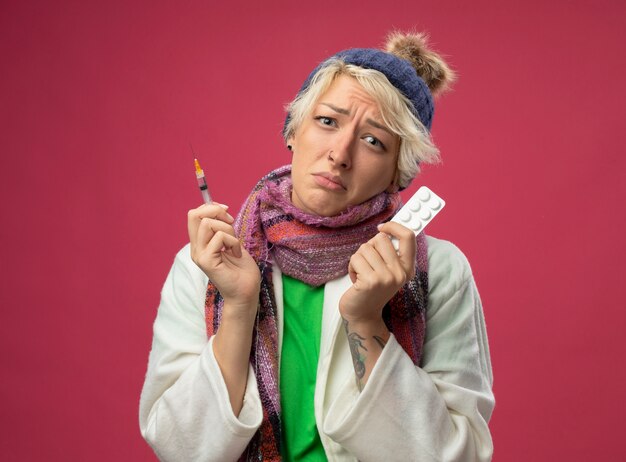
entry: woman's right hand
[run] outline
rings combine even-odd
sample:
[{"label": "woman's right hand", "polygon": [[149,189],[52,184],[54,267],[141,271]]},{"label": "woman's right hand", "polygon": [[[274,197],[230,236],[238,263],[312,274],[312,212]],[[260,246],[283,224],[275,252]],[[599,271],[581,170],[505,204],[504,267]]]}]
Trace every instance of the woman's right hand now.
[{"label": "woman's right hand", "polygon": [[216,203],[202,205],[188,212],[188,228],[192,259],[203,271],[215,285],[224,299],[225,304],[233,308],[249,309],[257,306],[260,288],[260,272],[255,261],[235,236],[234,230],[232,226],[234,219],[227,211],[227,207]]}]

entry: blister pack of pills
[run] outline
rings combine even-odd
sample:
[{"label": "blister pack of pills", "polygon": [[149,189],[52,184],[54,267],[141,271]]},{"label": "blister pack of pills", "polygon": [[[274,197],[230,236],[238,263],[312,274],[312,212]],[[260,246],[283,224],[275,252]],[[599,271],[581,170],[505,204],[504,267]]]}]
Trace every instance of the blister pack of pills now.
[{"label": "blister pack of pills", "polygon": [[[416,235],[422,231],[443,208],[446,202],[426,186],[422,186],[416,192],[391,220],[392,221],[399,223],[412,230]],[[398,240],[392,237],[392,242],[396,250],[398,250]]]}]

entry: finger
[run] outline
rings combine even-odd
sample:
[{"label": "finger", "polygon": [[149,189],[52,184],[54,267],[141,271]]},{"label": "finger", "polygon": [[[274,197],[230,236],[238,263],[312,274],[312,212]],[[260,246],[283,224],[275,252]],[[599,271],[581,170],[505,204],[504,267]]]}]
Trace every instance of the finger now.
[{"label": "finger", "polygon": [[[220,203],[215,201],[212,201],[211,204],[217,205],[221,207],[226,210],[230,209],[229,208],[229,206],[225,204]],[[211,205],[209,204],[204,204],[207,205]]]},{"label": "finger", "polygon": [[350,259],[349,262],[348,269],[348,273],[352,283],[354,284],[356,282],[357,278],[357,271],[354,266],[354,262],[355,258],[363,258],[360,256],[357,257],[357,254],[353,254]]},{"label": "finger", "polygon": [[207,245],[206,250],[210,260],[218,259],[221,261],[223,252],[227,253],[239,259],[242,255],[241,244],[237,238],[222,231],[218,231]]},{"label": "finger", "polygon": [[220,220],[231,225],[234,222],[234,218],[227,212],[227,207],[216,203],[211,204],[204,204],[194,209],[188,210],[188,234],[192,243],[196,241],[197,231],[202,218],[210,218]]},{"label": "finger", "polygon": [[218,219],[228,223],[233,223],[234,219],[228,212],[229,206],[215,202],[208,204],[203,204],[196,209],[201,215],[202,217],[206,216],[210,218]]},{"label": "finger", "polygon": [[352,261],[350,260],[348,268],[348,272],[350,279],[353,285],[356,281],[357,279],[357,275],[352,265]]},{"label": "finger", "polygon": [[395,249],[389,237],[386,233],[380,233],[371,240],[374,249],[380,257],[384,265],[381,269],[376,268],[377,273],[380,277],[382,282],[386,284],[403,285],[411,275],[411,269],[405,269],[400,258]]},{"label": "finger", "polygon": [[207,218],[203,218],[201,221],[197,231],[197,235],[195,245],[200,249],[204,249],[218,231],[221,231],[232,236],[235,236],[235,232],[232,226],[228,224],[218,220]]},{"label": "finger", "polygon": [[398,287],[405,283],[409,274],[405,270],[388,236],[384,233],[380,233],[370,240],[368,245],[363,245],[362,254],[374,271],[373,280],[377,284],[387,287],[391,286]]},{"label": "finger", "polygon": [[380,255],[386,264],[391,266],[392,265],[399,264],[398,254],[393,245],[389,234],[382,232],[374,236],[369,242]]},{"label": "finger", "polygon": [[414,232],[401,224],[394,222],[388,222],[378,226],[379,231],[385,233],[398,239],[399,245],[398,255],[402,266],[408,276],[412,278],[415,273],[416,241],[416,238]]},{"label": "finger", "polygon": [[349,267],[349,271],[351,270],[354,275],[353,280],[351,277],[353,284],[358,280],[365,281],[370,280],[374,271],[371,266],[361,253],[358,252],[351,257]]},{"label": "finger", "polygon": [[[360,247],[357,253],[361,255],[368,263],[371,268],[375,271],[382,274],[384,272],[388,271],[388,265],[380,254],[376,248],[374,244],[374,238]],[[382,238],[389,240],[385,235],[381,235]],[[397,256],[394,251],[394,256],[397,261]]]}]

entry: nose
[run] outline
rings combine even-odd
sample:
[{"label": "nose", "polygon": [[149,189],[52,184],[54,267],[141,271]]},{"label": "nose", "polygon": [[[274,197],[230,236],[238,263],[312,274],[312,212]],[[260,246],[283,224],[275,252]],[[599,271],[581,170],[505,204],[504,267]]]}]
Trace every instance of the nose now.
[{"label": "nose", "polygon": [[354,138],[353,133],[344,133],[337,136],[335,142],[329,151],[328,156],[328,160],[337,167],[344,169],[350,169],[352,162]]}]

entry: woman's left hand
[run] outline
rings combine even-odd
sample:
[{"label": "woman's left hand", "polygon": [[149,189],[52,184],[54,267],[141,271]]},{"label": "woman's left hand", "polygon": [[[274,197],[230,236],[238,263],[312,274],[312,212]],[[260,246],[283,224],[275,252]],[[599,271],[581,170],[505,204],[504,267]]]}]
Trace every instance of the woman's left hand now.
[{"label": "woman's left hand", "polygon": [[[409,229],[395,222],[388,222],[379,226],[379,233],[361,247],[351,258],[349,264],[349,274],[353,284],[345,293],[340,300],[339,309],[344,320],[350,323],[376,323],[381,321],[383,307],[407,281],[413,278],[415,274],[416,241],[414,233]],[[399,252],[397,253],[390,240],[390,236],[396,237],[399,241]]]}]

